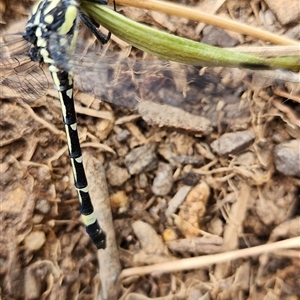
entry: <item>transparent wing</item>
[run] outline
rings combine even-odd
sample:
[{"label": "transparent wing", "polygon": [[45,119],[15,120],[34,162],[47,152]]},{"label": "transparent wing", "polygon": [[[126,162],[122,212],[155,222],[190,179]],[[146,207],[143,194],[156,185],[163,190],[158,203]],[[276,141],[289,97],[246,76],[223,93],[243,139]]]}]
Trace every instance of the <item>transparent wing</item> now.
[{"label": "transparent wing", "polygon": [[113,57],[111,53],[103,57],[95,51],[88,52],[82,51],[82,55],[78,49],[74,59],[74,70],[75,86],[80,90],[94,95],[105,101],[128,107],[133,108],[139,103],[145,101],[152,101],[178,107],[184,107],[187,111],[195,109],[189,108],[188,103],[199,103],[204,98],[211,100],[221,97],[225,99],[229,97],[239,96],[243,91],[248,88],[248,77],[254,75],[259,78],[259,82],[261,87],[273,85],[281,85],[288,81],[299,83],[299,74],[275,70],[271,71],[255,71],[227,68],[204,68],[159,60],[158,59],[149,61],[138,58],[119,58],[118,54]]},{"label": "transparent wing", "polygon": [[[177,128],[182,128],[192,131],[210,131],[212,126],[232,126],[250,121],[250,98],[243,93],[251,88],[276,86],[285,89],[286,80],[296,81],[299,88],[299,75],[288,72],[267,71],[262,72],[228,68],[203,68],[158,60],[146,60],[142,57],[126,58],[120,58],[120,54],[116,54],[106,51],[104,58],[99,50],[93,48],[89,52],[78,47],[74,62],[74,78],[75,86],[78,90],[91,94],[104,101],[135,109],[148,123]],[[287,90],[287,95],[298,90],[299,98],[299,89],[293,87]],[[259,86],[252,82],[254,77]]]},{"label": "transparent wing", "polygon": [[1,99],[17,99],[19,98],[27,102],[33,101],[40,98],[47,93],[48,86],[48,80],[42,69],[36,62],[32,62],[28,56],[30,44],[29,44],[22,38],[20,34],[14,35],[0,35],[0,80],[1,88],[0,95]]},{"label": "transparent wing", "polygon": [[105,101],[131,108],[135,108],[140,102],[149,101],[183,108],[187,111],[196,113],[195,109],[195,105],[201,106],[202,101],[206,96],[206,101],[220,97],[225,98],[230,95],[232,98],[236,93],[238,96],[243,88],[237,91],[235,85],[222,85],[222,75],[215,72],[207,72],[202,75],[199,74],[200,68],[157,60],[151,61],[140,61],[128,58],[120,60],[116,59],[99,59],[97,64],[93,58],[90,63],[91,57],[86,56],[88,60],[78,60],[74,67],[75,86],[82,91],[96,96]]},{"label": "transparent wing", "polygon": [[[205,69],[159,60],[144,60],[140,58],[120,58],[120,53],[112,52],[106,52],[104,56],[98,48],[85,49],[86,43],[79,44],[72,62],[73,66],[75,87],[81,91],[88,93],[104,101],[138,110],[140,114],[145,115],[149,113],[155,116],[158,120],[152,122],[164,125],[169,124],[167,118],[162,114],[167,113],[167,106],[178,108],[192,115],[204,117],[214,124],[218,124],[220,118],[230,120],[241,118],[246,118],[249,114],[249,105],[241,104],[241,96],[247,88],[246,72],[244,70],[216,68]],[[31,101],[40,97],[47,92],[48,84],[47,78],[38,64],[31,62],[27,55],[29,46],[21,37],[10,36],[0,43],[1,51],[0,63],[1,73],[1,93],[4,98],[20,97],[26,101]],[[271,82],[265,82],[265,85],[276,84],[277,86],[285,81],[274,81],[275,72],[273,71],[263,81],[268,81],[271,76]],[[171,110],[169,114],[178,115],[171,125],[179,122],[183,115],[175,110]],[[189,114],[184,118],[192,118]],[[162,123],[160,119],[165,119]]]}]

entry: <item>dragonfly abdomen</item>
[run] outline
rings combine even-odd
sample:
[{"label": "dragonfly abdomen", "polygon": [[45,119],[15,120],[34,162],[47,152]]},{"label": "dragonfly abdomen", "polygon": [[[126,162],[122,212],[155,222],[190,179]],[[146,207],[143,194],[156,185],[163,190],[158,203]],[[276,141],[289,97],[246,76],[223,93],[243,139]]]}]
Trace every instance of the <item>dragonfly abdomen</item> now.
[{"label": "dragonfly abdomen", "polygon": [[83,223],[86,227],[87,232],[98,249],[106,247],[106,237],[105,233],[101,228],[95,216],[93,207],[89,193],[87,179],[85,173],[77,128],[77,123],[73,95],[73,75],[71,69],[71,58],[74,53],[77,36],[77,28],[78,2],[74,0],[63,0],[59,1],[49,0],[42,0],[36,7],[26,26],[26,31],[23,37],[31,43],[30,53],[29,54],[32,60],[41,61],[47,64],[60,98],[63,118],[67,139],[69,154],[73,172],[75,186],[77,190],[79,201],[79,205]]}]

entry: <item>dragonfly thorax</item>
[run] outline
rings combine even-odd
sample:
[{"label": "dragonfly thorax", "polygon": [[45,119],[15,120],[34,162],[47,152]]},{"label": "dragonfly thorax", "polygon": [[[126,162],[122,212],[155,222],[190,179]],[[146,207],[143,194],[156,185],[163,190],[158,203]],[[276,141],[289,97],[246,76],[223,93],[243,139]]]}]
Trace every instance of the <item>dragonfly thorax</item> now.
[{"label": "dragonfly thorax", "polygon": [[30,18],[27,23],[25,32],[23,37],[32,44],[30,52],[31,58],[36,61],[42,61],[56,67],[58,69],[70,70],[70,60],[74,51],[77,35],[77,28],[78,2],[74,0],[42,0],[36,5]]}]

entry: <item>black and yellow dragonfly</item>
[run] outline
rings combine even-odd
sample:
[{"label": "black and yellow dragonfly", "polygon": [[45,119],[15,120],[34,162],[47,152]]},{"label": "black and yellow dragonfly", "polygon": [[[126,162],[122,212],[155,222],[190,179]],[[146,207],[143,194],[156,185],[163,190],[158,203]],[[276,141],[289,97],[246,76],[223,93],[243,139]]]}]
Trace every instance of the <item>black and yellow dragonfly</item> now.
[{"label": "black and yellow dragonfly", "polygon": [[[97,38],[104,44],[109,40],[110,34],[106,37],[99,32],[94,22],[80,10],[80,1],[74,0],[41,0],[34,7],[21,39],[13,44],[9,42],[4,43],[5,37],[2,37],[1,46],[1,98],[13,97],[20,93],[25,98],[36,98],[45,92],[47,81],[40,68],[33,66],[32,62],[46,63],[48,67],[56,89],[59,95],[67,139],[70,159],[74,177],[75,186],[77,190],[82,220],[91,239],[98,249],[104,249],[106,245],[106,234],[101,228],[95,216],[89,192],[87,179],[84,171],[81,149],[77,129],[77,123],[73,95],[73,73],[71,60],[75,50],[78,33],[78,22],[79,18],[83,21]],[[108,0],[93,0],[94,3],[106,5]],[[26,55],[21,62],[19,50]],[[23,46],[27,47],[24,53]],[[13,78],[15,74],[19,79]],[[26,71],[22,74],[21,69]],[[20,80],[21,76],[25,80]]]},{"label": "black and yellow dragonfly", "polygon": [[[175,65],[171,63],[160,61],[153,61],[149,64],[138,60],[126,60],[111,59],[117,67],[113,66],[108,58],[95,63],[96,57],[93,53],[83,56],[79,54],[84,52],[83,45],[77,42],[77,24],[79,16],[102,44],[106,43],[111,35],[105,37],[98,30],[95,23],[80,10],[79,1],[65,0],[59,1],[43,0],[38,3],[26,26],[26,30],[23,36],[17,35],[2,35],[0,42],[1,98],[6,99],[19,97],[28,102],[38,99],[45,94],[48,88],[48,80],[39,63],[43,62],[47,64],[60,98],[75,186],[78,192],[81,216],[86,229],[92,240],[99,249],[105,248],[105,234],[94,215],[94,209],[89,195],[87,180],[83,166],[81,151],[77,130],[73,93],[73,80],[80,91],[91,93],[102,100],[135,109],[148,121],[160,125],[184,128],[193,132],[208,134],[217,126],[218,114],[217,110],[212,108],[211,103],[216,103],[221,99],[232,102],[240,96],[246,87],[233,83],[231,87],[222,85],[222,74],[217,75],[207,72],[199,77],[199,68],[185,65]],[[233,108],[228,111],[227,124],[232,120]],[[106,0],[94,1],[100,4],[107,4]],[[241,109],[237,112],[241,115],[246,112]],[[184,124],[179,123],[185,118]],[[133,81],[132,74],[136,75]],[[159,104],[154,104],[153,99]],[[225,113],[223,120],[227,117]]]}]

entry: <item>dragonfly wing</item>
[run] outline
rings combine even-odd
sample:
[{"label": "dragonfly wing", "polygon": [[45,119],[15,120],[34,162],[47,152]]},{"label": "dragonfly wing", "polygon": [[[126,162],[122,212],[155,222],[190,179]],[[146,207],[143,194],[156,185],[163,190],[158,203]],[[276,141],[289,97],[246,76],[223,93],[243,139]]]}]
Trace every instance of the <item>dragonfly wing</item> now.
[{"label": "dragonfly wing", "polygon": [[[22,99],[22,101],[29,102],[35,101],[45,95],[48,89],[48,80],[42,69],[37,64],[30,61],[23,65],[22,64],[10,70],[10,72],[1,72],[0,82],[1,84],[1,99]],[[27,69],[25,71],[25,65]],[[24,71],[20,71],[21,68]]]},{"label": "dragonfly wing", "polygon": [[1,99],[21,99],[26,102],[31,102],[40,98],[47,93],[48,86],[48,80],[41,67],[35,62],[31,61],[28,55],[30,46],[27,41],[24,40],[20,34],[16,35],[14,34],[0,35],[0,73],[1,93],[0,95]]}]

